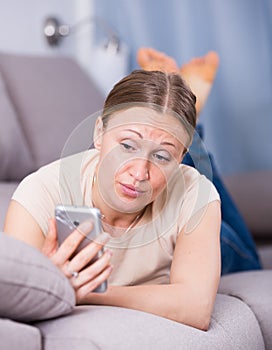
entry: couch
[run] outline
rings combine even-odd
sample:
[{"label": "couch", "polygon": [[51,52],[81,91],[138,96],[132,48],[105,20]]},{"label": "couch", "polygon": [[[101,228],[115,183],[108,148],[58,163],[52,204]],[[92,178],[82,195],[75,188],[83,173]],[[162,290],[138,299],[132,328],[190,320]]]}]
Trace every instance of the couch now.
[{"label": "couch", "polygon": [[[134,310],[108,306],[99,306],[93,305],[75,306],[75,295],[69,282],[51,262],[37,250],[0,232],[0,347],[6,350],[19,348],[23,350],[54,349],[140,349],[248,349],[272,349],[272,256],[271,252],[272,232],[271,211],[272,195],[271,190],[266,189],[270,185],[271,172],[267,171],[263,174],[240,174],[225,179],[227,185],[256,235],[265,267],[263,271],[242,272],[228,275],[221,278],[209,329],[205,332],[158,316]],[[0,53],[0,157],[1,161],[0,174],[0,224],[3,228],[4,218],[10,198],[19,181],[25,176],[39,167],[61,156],[67,140],[84,118],[102,109],[103,98],[96,87],[87,75],[71,58],[59,57],[37,57]],[[264,198],[260,191],[252,192],[256,185],[265,188]],[[88,133],[93,129],[94,118],[90,118]],[[80,150],[81,145],[74,145],[73,150]],[[262,175],[262,184],[259,183],[259,175]]]}]

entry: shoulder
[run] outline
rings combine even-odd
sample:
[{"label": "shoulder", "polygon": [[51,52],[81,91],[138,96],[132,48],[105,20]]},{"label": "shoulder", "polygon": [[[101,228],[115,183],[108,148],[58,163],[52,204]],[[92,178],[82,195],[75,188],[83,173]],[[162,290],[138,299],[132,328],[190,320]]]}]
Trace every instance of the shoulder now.
[{"label": "shoulder", "polygon": [[59,180],[63,177],[74,175],[80,177],[81,174],[86,172],[88,168],[94,161],[98,157],[98,152],[93,149],[78,153],[65,157],[59,159],[48,164],[43,166],[34,172],[25,177],[19,185],[30,182],[34,183],[36,181],[45,182],[48,186],[52,182],[50,181]]},{"label": "shoulder", "polygon": [[186,185],[187,189],[191,186],[192,186],[199,181],[202,177],[208,180],[205,176],[200,174],[198,170],[193,167],[188,165],[181,164],[180,163],[179,168],[178,176],[183,179]]},{"label": "shoulder", "polygon": [[213,183],[203,175],[202,175],[193,167],[181,164],[179,169],[173,177],[170,182],[168,193],[168,212],[170,207],[172,211],[175,211],[175,216],[177,219],[179,230],[198,212],[206,207],[210,203],[214,201],[220,201],[219,195]]},{"label": "shoulder", "polygon": [[199,177],[202,175],[196,169],[191,166],[182,164],[180,164],[179,167],[179,171],[178,175],[183,178],[185,183],[187,186],[187,188],[191,186],[199,180]]},{"label": "shoulder", "polygon": [[181,164],[179,168],[180,170],[178,175],[181,180],[178,182],[182,181],[184,185],[184,189],[187,196],[194,195],[200,196],[204,196],[208,203],[214,200],[220,200],[219,195],[214,185],[211,180],[204,175],[200,174],[199,171],[192,167],[187,165]]},{"label": "shoulder", "polygon": [[42,167],[35,172],[27,176],[19,185],[11,198],[21,204],[36,220],[42,229],[43,232],[46,232],[48,218],[53,217],[55,206],[60,203],[83,205],[84,199],[81,183],[82,177],[87,169],[86,164],[90,164],[91,160],[96,157],[97,151],[92,150],[83,152],[60,159]]},{"label": "shoulder", "polygon": [[17,188],[13,196],[13,198],[17,196],[16,195],[22,191],[26,191],[29,187],[34,191],[37,186],[41,186],[44,182],[44,185],[49,186],[52,182],[52,181],[57,179],[58,178],[60,162],[59,160],[58,160],[43,166],[34,172],[25,177],[20,183]]},{"label": "shoulder", "polygon": [[200,174],[196,169],[192,167],[187,165],[181,164],[175,173],[170,180],[167,186],[167,190],[169,201],[182,204],[184,200],[196,196],[204,198],[209,202],[213,200],[219,200],[219,195],[215,187],[211,181],[205,176]]}]

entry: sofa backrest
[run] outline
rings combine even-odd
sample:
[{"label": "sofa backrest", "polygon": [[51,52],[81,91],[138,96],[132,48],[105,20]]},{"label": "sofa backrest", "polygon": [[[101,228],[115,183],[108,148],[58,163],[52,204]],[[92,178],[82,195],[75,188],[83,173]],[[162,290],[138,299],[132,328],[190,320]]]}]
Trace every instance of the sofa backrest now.
[{"label": "sofa backrest", "polygon": [[237,206],[246,222],[251,232],[256,239],[269,239],[271,242],[272,234],[272,185],[271,187],[272,174],[272,170],[260,170],[254,172],[240,173],[224,176],[224,181]]},{"label": "sofa backrest", "polygon": [[[19,180],[27,174],[48,163],[60,157],[65,143],[70,134],[78,124],[88,116],[100,110],[103,105],[103,98],[98,89],[86,74],[73,59],[65,57],[47,57],[15,55],[1,53],[0,58],[0,120],[1,124],[0,141],[0,160],[4,159],[6,164],[0,171],[0,180]],[[92,141],[92,135],[90,135],[90,145]],[[95,121],[93,117],[93,126]]]},{"label": "sofa backrest", "polygon": [[30,153],[26,138],[21,128],[16,112],[7,92],[6,85],[0,70],[0,162],[1,160],[0,169],[0,180],[11,180],[23,178],[31,169],[34,169],[34,162]]}]

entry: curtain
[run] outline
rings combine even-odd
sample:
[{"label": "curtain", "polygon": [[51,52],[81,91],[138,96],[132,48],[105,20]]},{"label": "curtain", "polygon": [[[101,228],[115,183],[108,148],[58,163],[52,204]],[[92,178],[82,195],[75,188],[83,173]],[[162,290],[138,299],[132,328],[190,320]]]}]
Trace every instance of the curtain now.
[{"label": "curtain", "polygon": [[137,68],[136,53],[139,47],[148,46],[162,51],[175,58],[180,65],[193,57],[202,55],[211,50],[218,51],[220,58],[220,67],[212,90],[204,110],[200,116],[200,120],[204,126],[205,134],[205,143],[214,156],[220,171],[224,174],[262,169],[272,169],[272,143],[271,138],[272,129],[272,0],[114,0],[95,0],[95,14],[105,20],[116,30],[123,42],[127,44],[130,50],[129,71]]}]

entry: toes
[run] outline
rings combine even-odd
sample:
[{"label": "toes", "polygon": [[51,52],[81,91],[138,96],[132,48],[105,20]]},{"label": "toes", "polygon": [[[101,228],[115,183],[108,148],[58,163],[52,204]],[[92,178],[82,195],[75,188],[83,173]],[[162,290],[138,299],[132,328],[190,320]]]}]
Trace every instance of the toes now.
[{"label": "toes", "polygon": [[219,64],[219,56],[215,51],[212,51],[208,52],[205,56],[205,61],[209,64],[215,67],[217,67]]},{"label": "toes", "polygon": [[140,66],[143,67],[149,62],[150,58],[149,56],[150,56],[148,52],[148,48],[140,48],[137,52],[137,61]]},{"label": "toes", "polygon": [[178,71],[178,67],[174,59],[161,52],[151,48],[140,48],[137,53],[137,61],[140,67],[146,70],[157,70],[164,71],[169,73]]}]

